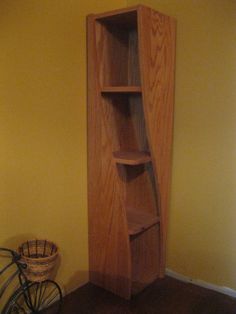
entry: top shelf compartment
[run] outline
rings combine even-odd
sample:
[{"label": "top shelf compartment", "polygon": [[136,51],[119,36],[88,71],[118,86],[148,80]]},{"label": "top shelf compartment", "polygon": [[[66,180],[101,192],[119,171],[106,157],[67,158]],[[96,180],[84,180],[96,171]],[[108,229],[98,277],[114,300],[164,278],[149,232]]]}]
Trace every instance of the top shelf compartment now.
[{"label": "top shelf compartment", "polygon": [[96,20],[101,22],[105,24],[110,24],[115,25],[118,27],[123,27],[127,29],[134,28],[138,27],[137,26],[137,10],[135,9],[136,10],[131,10],[129,11],[125,10],[125,12],[117,14],[114,13],[115,11],[109,13],[103,14],[97,16]]},{"label": "top shelf compartment", "polygon": [[99,61],[98,67],[99,75],[98,75],[100,86],[109,86],[113,87],[128,86],[140,86],[139,52],[138,46],[137,19],[137,10],[114,15],[104,16],[102,15],[96,19],[96,34],[97,58]]}]

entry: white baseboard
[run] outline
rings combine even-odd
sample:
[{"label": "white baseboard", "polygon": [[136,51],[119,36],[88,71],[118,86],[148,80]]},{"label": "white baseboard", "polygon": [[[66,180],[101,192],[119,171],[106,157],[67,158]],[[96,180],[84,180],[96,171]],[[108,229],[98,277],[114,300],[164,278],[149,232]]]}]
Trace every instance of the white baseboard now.
[{"label": "white baseboard", "polygon": [[165,274],[166,272],[166,275],[174,278],[187,283],[191,283],[196,285],[199,286],[203,287],[207,289],[216,291],[227,295],[232,297],[236,298],[236,290],[234,290],[230,288],[222,286],[220,286],[197,279],[193,279],[178,273],[173,271],[172,270],[167,268]]}]

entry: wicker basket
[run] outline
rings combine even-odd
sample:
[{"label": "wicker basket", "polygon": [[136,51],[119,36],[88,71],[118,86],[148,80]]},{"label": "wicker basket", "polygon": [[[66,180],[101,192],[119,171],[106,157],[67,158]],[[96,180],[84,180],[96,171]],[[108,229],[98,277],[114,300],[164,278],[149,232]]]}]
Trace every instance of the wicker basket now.
[{"label": "wicker basket", "polygon": [[21,261],[28,266],[24,271],[24,272],[28,280],[35,282],[40,282],[49,279],[56,263],[58,255],[58,250],[57,246],[53,243],[49,241],[45,240],[31,240],[22,244],[19,248],[19,252],[21,256]]}]

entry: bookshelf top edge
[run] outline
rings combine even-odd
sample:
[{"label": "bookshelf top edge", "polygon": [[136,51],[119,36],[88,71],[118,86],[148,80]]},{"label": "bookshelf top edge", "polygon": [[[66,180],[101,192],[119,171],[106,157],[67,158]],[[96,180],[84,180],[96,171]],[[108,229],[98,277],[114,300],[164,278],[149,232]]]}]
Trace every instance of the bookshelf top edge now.
[{"label": "bookshelf top edge", "polygon": [[121,15],[132,12],[137,12],[140,7],[145,7],[142,5],[139,5],[135,6],[119,9],[114,10],[101,13],[96,14],[92,14],[88,15],[90,16],[97,20],[104,19],[107,17],[113,17],[111,16]]},{"label": "bookshelf top edge", "polygon": [[130,16],[135,15],[137,16],[139,11],[148,10],[150,10],[168,18],[176,22],[176,19],[173,17],[169,16],[166,14],[149,7],[144,5],[138,4],[138,5],[125,8],[119,9],[114,10],[96,14],[90,14],[86,17],[89,18],[91,18],[98,21],[98,22],[102,22],[110,19],[115,18],[120,16],[121,17],[124,15]]}]

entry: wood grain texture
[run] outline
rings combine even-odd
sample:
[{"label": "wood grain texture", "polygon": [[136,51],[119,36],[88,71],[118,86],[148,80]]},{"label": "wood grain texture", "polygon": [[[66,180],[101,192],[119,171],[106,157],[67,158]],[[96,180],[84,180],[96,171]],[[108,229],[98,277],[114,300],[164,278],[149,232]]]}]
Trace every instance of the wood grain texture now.
[{"label": "wood grain texture", "polygon": [[104,86],[101,88],[101,92],[104,93],[141,93],[141,87],[139,86]]},{"label": "wood grain texture", "polygon": [[128,38],[127,34],[123,32],[118,28],[111,24],[102,23],[96,22],[96,40],[98,61],[98,71],[100,86],[123,86],[127,85],[128,71],[128,62],[127,58],[128,50],[127,44]]},{"label": "wood grain texture", "polygon": [[132,294],[136,294],[142,290],[155,280],[158,276],[159,262],[159,225],[156,224],[149,229],[142,233],[138,235],[131,238],[131,246],[132,268]]},{"label": "wood grain texture", "polygon": [[135,28],[130,30],[129,32],[128,45],[129,46],[128,53],[128,85],[133,85],[140,86],[140,66],[139,62],[138,43],[138,39],[137,24],[137,20],[136,18]]},{"label": "wood grain texture", "polygon": [[159,202],[160,228],[160,276],[164,276],[166,248],[167,216],[169,200],[170,174],[171,168],[171,155],[172,139],[173,119],[174,85],[175,46],[175,21],[171,18],[145,7],[139,8],[139,33],[141,77],[145,118],[150,151],[153,162],[154,174]]},{"label": "wood grain texture", "polygon": [[130,298],[130,274],[131,270],[130,259],[130,247],[128,239],[128,230],[124,208],[122,193],[123,195],[122,183],[119,179],[113,159],[111,158],[112,152],[111,140],[108,125],[110,112],[109,107],[105,108],[101,99],[96,49],[98,44],[95,37],[97,27],[101,25],[96,25],[94,17],[90,16],[88,20],[88,120],[88,195],[89,217],[89,243],[90,281],[111,291],[125,298]]},{"label": "wood grain texture", "polygon": [[[120,17],[119,15],[100,19],[98,19],[96,24],[101,26],[96,28],[96,32],[98,48],[97,52],[99,61],[99,77],[103,92],[105,86],[105,92],[112,92],[111,87],[117,87],[119,92],[119,86],[126,88],[130,85],[130,92],[140,92],[140,73],[139,68],[138,45],[137,22],[137,11],[132,11],[125,14]],[[121,89],[120,91],[126,91]]]},{"label": "wood grain texture", "polygon": [[143,211],[138,211],[135,209],[128,208],[126,209],[128,226],[129,231],[129,235],[132,236],[142,232],[146,230],[159,222],[159,217],[150,214]]},{"label": "wood grain texture", "polygon": [[133,208],[144,213],[148,213],[157,216],[157,206],[154,187],[152,183],[148,169],[149,163],[141,165],[135,166],[125,166],[126,174],[126,195],[125,204],[126,208]]},{"label": "wood grain texture", "polygon": [[141,100],[141,96],[138,94],[130,94],[116,93],[112,94],[108,93],[109,94],[103,94],[102,100],[104,108],[108,108],[105,110],[110,112],[110,117],[109,115],[110,123],[109,121],[110,128],[109,132],[111,132],[113,136],[112,143],[113,147],[113,151],[137,151],[139,150],[144,151],[148,151],[148,147],[146,134],[145,129],[145,124],[144,120]]},{"label": "wood grain texture", "polygon": [[[119,151],[124,152],[132,150],[133,151],[148,151],[148,146],[146,134],[146,129],[144,120],[144,116],[141,99],[140,95],[114,95],[112,96],[107,96],[103,98],[103,105],[106,106],[110,113],[109,120],[110,129],[108,132],[111,134],[113,151]],[[149,170],[143,165],[132,167],[117,167],[120,180],[125,184],[125,207],[133,207],[137,209],[146,212],[152,213],[157,215],[157,205],[155,191],[152,180],[152,167],[149,167]]]},{"label": "wood grain texture", "polygon": [[[88,17],[88,172],[89,236],[90,278],[92,282],[125,298],[130,298],[131,293],[137,293],[159,276],[164,276],[167,215],[169,194],[173,113],[175,22],[170,18],[141,5],[136,7],[92,16]],[[139,152],[134,155],[130,156],[130,152]]]}]

